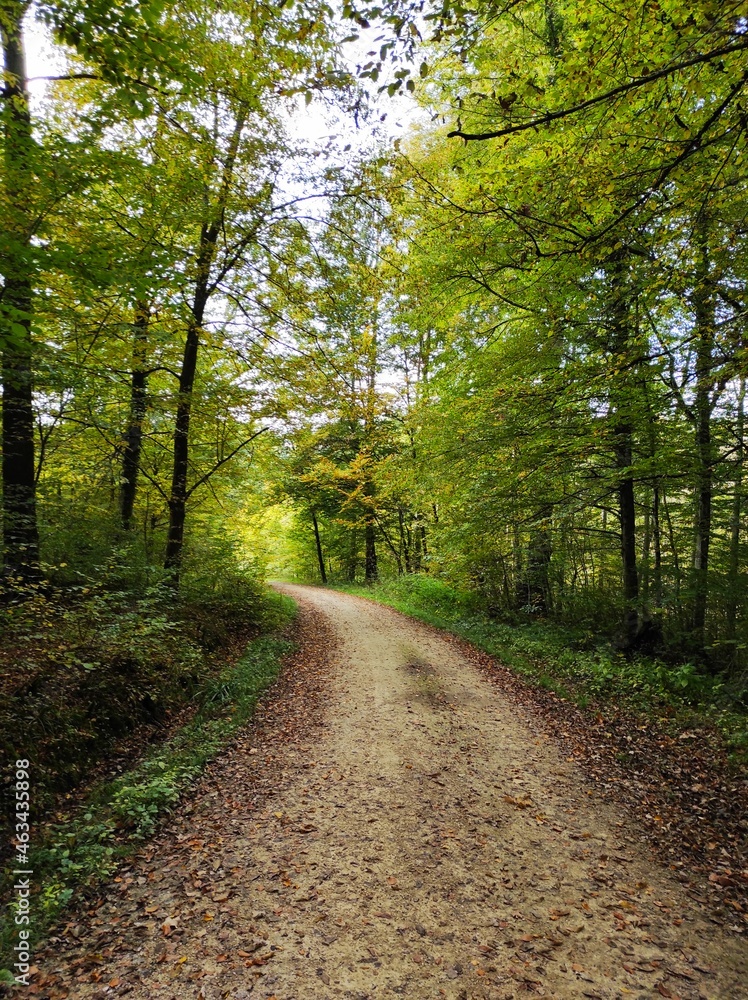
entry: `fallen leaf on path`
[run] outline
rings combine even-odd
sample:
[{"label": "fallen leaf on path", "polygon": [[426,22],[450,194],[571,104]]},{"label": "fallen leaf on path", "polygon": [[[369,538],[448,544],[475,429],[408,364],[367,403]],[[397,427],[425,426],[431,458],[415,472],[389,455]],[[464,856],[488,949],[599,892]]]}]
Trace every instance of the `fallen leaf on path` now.
[{"label": "fallen leaf on path", "polygon": [[518,809],[527,809],[532,803],[531,798],[519,798],[509,795],[503,795],[504,801]]},{"label": "fallen leaf on path", "polygon": [[664,982],[660,982],[656,984],[656,988],[660,995],[667,998],[670,998],[670,1000],[681,1000],[680,996],[672,991],[666,986]]}]

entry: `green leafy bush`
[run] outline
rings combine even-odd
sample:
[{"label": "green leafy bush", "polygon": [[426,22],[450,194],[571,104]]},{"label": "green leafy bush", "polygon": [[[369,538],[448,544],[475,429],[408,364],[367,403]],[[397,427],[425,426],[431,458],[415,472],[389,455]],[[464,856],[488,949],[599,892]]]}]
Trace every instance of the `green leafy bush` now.
[{"label": "green leafy bush", "polygon": [[[185,789],[192,787],[207,763],[216,756],[235,732],[250,719],[259,697],[277,675],[283,656],[290,651],[291,643],[280,635],[272,634],[254,638],[236,664],[225,664],[218,674],[205,680],[193,694],[199,708],[193,718],[167,741],[153,746],[136,766],[112,781],[99,782],[88,791],[83,802],[61,821],[48,824],[43,841],[33,845],[30,862],[40,892],[34,902],[36,936],[51,923],[76,891],[95,885],[108,876],[136,844],[152,834],[160,820],[175,806]],[[266,598],[271,609],[266,615],[278,628],[288,624],[296,610],[292,600],[273,593]],[[13,941],[12,916],[0,921],[0,958],[8,960]],[[13,883],[10,871],[4,873],[3,881],[6,889]]]}]

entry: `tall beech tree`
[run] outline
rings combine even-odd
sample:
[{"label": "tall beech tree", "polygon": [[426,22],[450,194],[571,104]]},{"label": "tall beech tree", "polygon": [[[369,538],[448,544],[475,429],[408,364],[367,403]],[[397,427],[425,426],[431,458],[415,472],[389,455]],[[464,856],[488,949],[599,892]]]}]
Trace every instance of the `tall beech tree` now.
[{"label": "tall beech tree", "polygon": [[[218,192],[213,205],[210,200],[210,179],[206,185],[205,197],[207,208],[206,216],[201,225],[194,266],[194,288],[187,328],[179,381],[174,435],[172,480],[169,498],[169,526],[164,566],[173,573],[174,581],[178,581],[181,566],[187,501],[189,494],[188,480],[189,466],[189,435],[200,338],[206,311],[211,295],[216,289],[213,272],[219,235],[224,224],[241,142],[246,123],[246,111],[241,107],[237,112],[230,131],[217,181]],[[221,158],[217,150],[210,153],[210,160]]]},{"label": "tall beech tree", "polygon": [[2,206],[5,220],[0,258],[3,280],[0,302],[0,346],[2,350],[3,409],[2,416],[3,547],[5,572],[23,577],[37,573],[39,556],[35,485],[32,340],[31,336],[34,271],[32,240],[37,227],[32,196],[36,169],[23,38],[23,21],[29,4],[13,2],[0,5],[0,32],[2,36],[5,82],[2,105],[4,185]]}]

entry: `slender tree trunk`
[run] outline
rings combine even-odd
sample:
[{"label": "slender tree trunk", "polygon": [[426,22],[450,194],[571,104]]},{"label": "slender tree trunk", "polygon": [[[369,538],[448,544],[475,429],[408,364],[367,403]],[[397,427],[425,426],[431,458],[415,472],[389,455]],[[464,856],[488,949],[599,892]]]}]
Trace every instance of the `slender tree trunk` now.
[{"label": "slender tree trunk", "polygon": [[368,479],[364,485],[364,493],[367,503],[367,509],[365,515],[365,583],[370,584],[378,580],[378,563],[376,547],[376,515],[374,509],[374,484]]},{"label": "slender tree trunk", "polygon": [[[625,606],[624,619],[624,640],[626,648],[631,648],[636,638],[639,622],[638,602],[639,594],[639,585],[636,554],[636,533],[634,481],[632,477],[624,474],[619,482],[618,490],[621,536],[621,548],[623,575],[623,597]],[[630,469],[632,462],[631,431],[629,425],[618,425],[615,429],[614,453],[617,467],[621,470]]]},{"label": "slender tree trunk", "polygon": [[318,523],[315,509],[312,509],[311,514],[315,540],[318,563],[322,584],[327,585],[328,580],[324,560]]},{"label": "slender tree trunk", "polygon": [[32,343],[31,332],[33,277],[30,249],[32,230],[30,199],[34,181],[32,125],[29,108],[22,25],[27,3],[5,3],[0,11],[5,77],[3,100],[5,227],[8,246],[1,262],[4,284],[0,301],[0,344],[2,351],[3,412],[2,417],[3,548],[5,574],[25,580],[39,575],[39,547],[36,508],[36,481],[33,402]]},{"label": "slender tree trunk", "polygon": [[643,602],[647,604],[650,593],[650,585],[651,567],[650,567],[652,543],[651,518],[651,508],[647,506],[644,512],[644,526],[642,546],[640,585]]},{"label": "slender tree trunk", "polygon": [[653,489],[652,514],[652,530],[654,550],[654,559],[653,582],[652,590],[654,599],[654,606],[658,609],[662,607],[662,545],[660,515],[660,492],[659,483],[655,482]]},{"label": "slender tree trunk", "polygon": [[544,525],[532,532],[528,545],[527,556],[527,565],[525,586],[527,598],[526,602],[536,613],[545,614],[550,608],[550,593],[549,570],[552,553],[552,544],[547,525]]},{"label": "slender tree trunk", "polygon": [[[507,561],[503,554],[499,552],[498,557],[500,562],[502,579],[501,586],[501,591],[503,595],[504,605],[509,611],[513,608],[512,595],[509,574],[507,568]],[[482,588],[486,591],[485,581],[482,581]]]},{"label": "slender tree trunk", "polygon": [[512,558],[513,594],[514,592],[513,605],[514,609],[520,608],[528,603],[526,588],[523,570],[523,554],[519,528],[517,524],[513,523],[511,527],[512,547]]},{"label": "slender tree trunk", "polygon": [[405,571],[408,575],[412,573],[411,552],[407,533],[404,522],[404,513],[402,508],[398,508],[399,527],[401,546],[403,552],[405,567]]},{"label": "slender tree trunk", "polygon": [[136,307],[134,327],[133,362],[130,403],[127,429],[124,436],[124,449],[122,459],[122,476],[120,490],[120,513],[123,531],[129,531],[131,527],[137,488],[137,482],[140,466],[144,423],[147,407],[147,370],[148,332],[150,313],[148,307],[144,302]]},{"label": "slender tree trunk", "polygon": [[414,572],[421,573],[423,554],[422,549],[422,536],[420,530],[420,514],[414,515],[414,522],[411,536],[412,540],[413,562]]},{"label": "slender tree trunk", "polygon": [[666,496],[663,491],[661,499],[668,532],[668,538],[673,560],[674,576],[674,597],[676,606],[682,619],[680,600],[682,577],[681,568],[673,524],[668,505]]},{"label": "slender tree trunk", "polygon": [[[624,605],[623,638],[622,647],[629,650],[634,646],[639,628],[639,582],[636,547],[635,481],[630,471],[633,463],[633,432],[630,394],[632,388],[628,381],[621,381],[622,376],[615,375],[612,382],[611,399],[612,443],[615,465],[618,471],[618,496],[622,566],[622,593]],[[630,326],[629,292],[624,259],[617,258],[611,268],[611,352],[616,364],[627,361]]]},{"label": "slender tree trunk", "polygon": [[199,333],[203,318],[205,302],[199,303],[205,297],[202,293],[196,300],[188,328],[179,383],[179,390],[173,442],[173,468],[171,489],[169,499],[169,525],[164,568],[170,571],[173,585],[178,587],[182,563],[187,500],[188,496],[189,436],[194,385],[196,375],[199,344]]},{"label": "slender tree trunk", "polygon": [[349,583],[354,583],[356,578],[356,573],[358,558],[358,533],[355,527],[351,531],[350,542],[350,546],[347,571],[347,578]]},{"label": "slender tree trunk", "polygon": [[374,519],[372,515],[367,515],[365,526],[365,580],[369,585],[378,579],[378,562],[376,548],[376,540]]},{"label": "slender tree trunk", "polygon": [[[660,479],[657,469],[657,440],[654,415],[648,397],[647,422],[649,449],[649,458],[655,471],[652,486],[652,501],[647,520],[648,530],[654,557],[651,580],[648,579],[648,592],[646,596],[646,605],[661,609],[663,596],[662,585],[662,531],[660,517],[660,506],[661,500]],[[645,563],[649,577],[649,557]],[[649,556],[649,548],[646,555]]]},{"label": "slender tree trunk", "polygon": [[374,509],[374,484],[368,479],[364,485],[364,493],[367,503],[367,509],[365,513],[365,582],[369,584],[374,583],[378,578],[378,561],[376,547],[376,517]]},{"label": "slender tree trunk", "polygon": [[713,485],[713,449],[711,431],[712,402],[711,397],[713,355],[715,332],[715,304],[710,285],[709,269],[710,265],[706,226],[701,225],[698,232],[699,261],[694,298],[696,345],[695,390],[694,404],[697,472],[695,493],[696,511],[694,523],[692,605],[691,624],[694,643],[700,649],[704,649],[708,593],[709,556],[711,537]]},{"label": "slender tree trunk", "polygon": [[734,489],[730,525],[730,543],[728,569],[728,602],[726,612],[726,633],[728,640],[734,641],[737,634],[737,616],[739,601],[740,579],[740,551],[741,539],[742,495],[744,468],[745,401],[746,383],[745,379],[741,379],[739,392],[736,425],[737,449],[734,478]]}]

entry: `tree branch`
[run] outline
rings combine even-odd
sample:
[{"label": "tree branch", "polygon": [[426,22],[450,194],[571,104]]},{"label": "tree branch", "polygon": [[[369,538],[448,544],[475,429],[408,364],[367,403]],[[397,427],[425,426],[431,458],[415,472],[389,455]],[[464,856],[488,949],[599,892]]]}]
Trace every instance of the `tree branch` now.
[{"label": "tree branch", "polygon": [[[88,72],[81,72],[77,73],[43,76],[36,76],[28,79],[27,83],[43,81],[54,82],[81,81],[85,80],[102,82],[117,85],[118,81],[114,81],[105,76],[99,74]],[[151,83],[137,78],[125,77],[123,82],[130,84],[136,85],[160,94],[165,93],[162,89]],[[2,93],[7,96],[5,92]]]},{"label": "tree branch", "polygon": [[569,117],[635,89],[671,75],[681,70],[713,60],[722,56],[748,49],[748,37],[741,42],[720,48],[663,68],[650,74],[639,77],[571,107],[537,116],[525,122],[490,132],[480,133],[467,133],[459,129],[447,133],[447,138],[458,137],[466,141],[483,141],[512,135]]},{"label": "tree branch", "polygon": [[215,464],[210,470],[193,484],[186,492],[187,499],[202,485],[208,482],[213,475],[224,465],[232,459],[235,455],[249,444],[260,435],[270,429],[266,427],[260,430],[239,445],[228,455]]},{"label": "tree branch", "polygon": [[145,468],[141,465],[138,471],[141,474],[154,486],[164,501],[168,504],[169,498],[167,493],[156,479],[147,472]]}]

